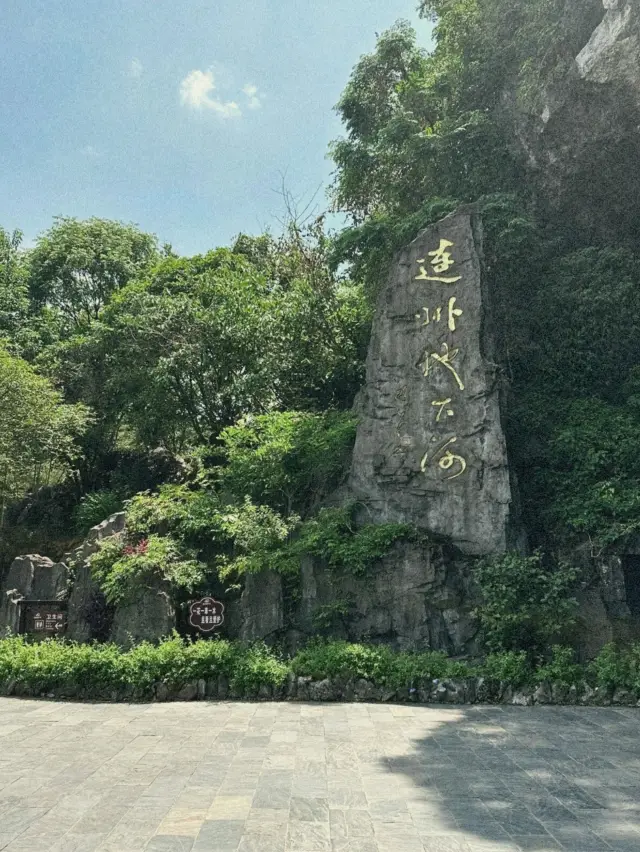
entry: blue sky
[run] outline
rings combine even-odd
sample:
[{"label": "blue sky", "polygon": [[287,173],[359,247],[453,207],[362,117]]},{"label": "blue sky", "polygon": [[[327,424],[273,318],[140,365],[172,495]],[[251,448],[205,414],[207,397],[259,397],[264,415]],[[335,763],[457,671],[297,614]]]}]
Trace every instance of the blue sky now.
[{"label": "blue sky", "polygon": [[[236,0],[51,0],[1,0],[0,19],[3,46],[0,61],[0,226],[23,229],[28,244],[51,224],[54,215],[115,218],[136,223],[187,255],[228,243],[237,232],[258,233],[267,226],[278,229],[274,217],[283,211],[278,192],[283,172],[293,194],[310,197],[321,183],[326,188],[332,167],[326,156],[328,142],[341,133],[333,108],[359,56],[375,47],[375,35],[405,17],[417,27],[422,44],[428,46],[430,26],[417,18],[415,0]],[[324,188],[317,201],[325,206]]]}]

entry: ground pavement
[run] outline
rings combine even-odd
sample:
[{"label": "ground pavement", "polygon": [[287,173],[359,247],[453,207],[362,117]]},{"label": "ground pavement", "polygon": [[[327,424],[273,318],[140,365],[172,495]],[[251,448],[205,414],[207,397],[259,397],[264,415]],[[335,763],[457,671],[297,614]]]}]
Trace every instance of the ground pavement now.
[{"label": "ground pavement", "polygon": [[640,852],[640,711],[626,708],[439,708],[387,705],[205,702],[140,705],[91,704],[4,698],[0,700],[0,849],[10,852],[137,852],[425,852],[515,852],[519,850],[615,850]]}]

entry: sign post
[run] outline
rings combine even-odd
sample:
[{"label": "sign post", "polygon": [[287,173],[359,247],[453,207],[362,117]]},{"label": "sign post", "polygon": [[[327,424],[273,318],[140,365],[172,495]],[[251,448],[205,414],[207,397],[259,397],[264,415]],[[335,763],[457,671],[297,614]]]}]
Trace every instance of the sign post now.
[{"label": "sign post", "polygon": [[196,601],[192,601],[189,606],[189,623],[194,627],[203,633],[209,633],[220,627],[224,621],[224,604],[208,596]]}]

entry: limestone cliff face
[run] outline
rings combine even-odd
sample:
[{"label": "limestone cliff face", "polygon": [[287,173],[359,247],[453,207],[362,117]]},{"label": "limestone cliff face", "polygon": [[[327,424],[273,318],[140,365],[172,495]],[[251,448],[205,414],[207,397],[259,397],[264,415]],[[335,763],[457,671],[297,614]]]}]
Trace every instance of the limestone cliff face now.
[{"label": "limestone cliff face", "polygon": [[[603,0],[602,20],[582,47],[546,73],[539,82],[539,97],[534,105],[524,105],[514,91],[504,93],[504,106],[513,123],[515,140],[522,151],[538,187],[541,206],[593,241],[611,241],[638,240],[640,228],[640,0]],[[587,17],[586,5],[580,13]]]},{"label": "limestone cliff face", "polygon": [[504,436],[501,423],[499,369],[495,366],[488,304],[481,271],[482,238],[480,221],[473,207],[462,209],[424,232],[399,255],[377,305],[367,363],[367,375],[349,485],[354,495],[366,506],[367,520],[375,522],[404,522],[448,539],[463,553],[476,555],[503,552],[508,545],[512,497]]}]

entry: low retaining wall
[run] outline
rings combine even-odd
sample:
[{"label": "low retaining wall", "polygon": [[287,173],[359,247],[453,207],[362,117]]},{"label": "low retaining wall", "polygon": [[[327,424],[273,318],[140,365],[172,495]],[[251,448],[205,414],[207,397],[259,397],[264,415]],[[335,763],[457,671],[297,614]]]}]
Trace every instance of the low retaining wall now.
[{"label": "low retaining wall", "polygon": [[54,690],[40,691],[14,680],[0,685],[0,696],[22,696],[119,702],[152,702],[214,700],[331,702],[411,703],[425,705],[441,704],[452,705],[490,704],[525,706],[546,705],[618,706],[640,707],[638,694],[623,689],[611,690],[591,686],[585,682],[571,686],[564,684],[546,682],[536,686],[515,688],[508,684],[481,678],[434,680],[414,687],[394,690],[363,679],[337,680],[314,680],[309,677],[297,677],[291,674],[281,686],[263,684],[255,689],[238,689],[224,676],[209,680],[202,679],[173,687],[164,683],[155,684],[152,692],[143,694],[140,690],[128,687],[115,691],[88,694],[81,689],[60,687]]}]

